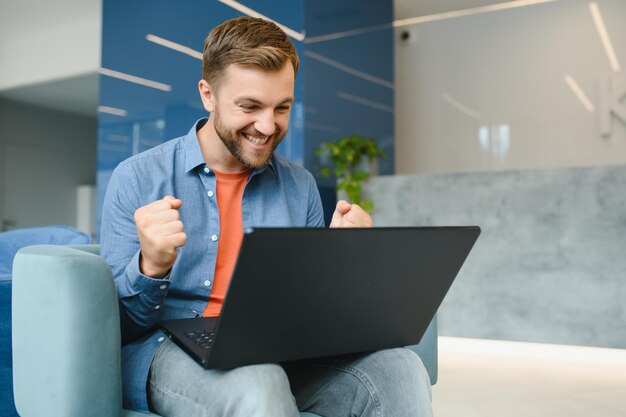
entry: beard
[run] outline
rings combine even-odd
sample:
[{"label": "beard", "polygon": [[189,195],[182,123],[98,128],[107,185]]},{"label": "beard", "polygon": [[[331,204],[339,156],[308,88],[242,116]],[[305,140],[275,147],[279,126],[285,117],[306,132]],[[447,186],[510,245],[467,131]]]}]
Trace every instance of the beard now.
[{"label": "beard", "polygon": [[[285,136],[284,132],[277,128],[273,135],[268,138],[271,143],[268,149],[261,151],[254,150],[248,153],[249,155],[244,155],[244,149],[242,141],[247,140],[238,131],[233,134],[233,131],[224,126],[219,115],[217,108],[213,116],[215,119],[213,125],[218,136],[229,151],[243,166],[245,170],[253,170],[261,168],[267,165],[275,150]],[[254,129],[251,131],[244,131],[244,133],[253,135],[266,136]]]}]

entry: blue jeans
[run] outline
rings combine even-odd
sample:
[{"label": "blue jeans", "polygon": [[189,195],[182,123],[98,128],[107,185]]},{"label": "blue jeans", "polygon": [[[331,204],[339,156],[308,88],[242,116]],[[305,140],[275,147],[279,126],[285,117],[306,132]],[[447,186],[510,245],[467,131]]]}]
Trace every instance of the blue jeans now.
[{"label": "blue jeans", "polygon": [[166,339],[157,352],[151,367],[148,387],[150,403],[154,411],[166,417],[221,416],[297,417],[301,410],[329,417],[342,416],[375,416],[379,417],[432,416],[430,382],[426,371],[419,357],[410,350],[402,348],[384,350],[367,354],[344,355],[335,357],[286,363],[281,365],[267,364],[246,366],[229,370],[207,370],[201,367],[174,343]]}]

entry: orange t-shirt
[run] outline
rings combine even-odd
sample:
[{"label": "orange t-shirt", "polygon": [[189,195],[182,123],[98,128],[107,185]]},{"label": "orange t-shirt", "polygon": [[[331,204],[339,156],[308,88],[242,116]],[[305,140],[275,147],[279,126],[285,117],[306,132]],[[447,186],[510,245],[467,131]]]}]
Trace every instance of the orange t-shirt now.
[{"label": "orange t-shirt", "polygon": [[243,238],[242,205],[243,192],[251,171],[233,174],[220,173],[214,170],[216,177],[216,195],[220,221],[220,232],[215,270],[213,280],[213,285],[210,298],[202,316],[207,317],[219,316]]}]

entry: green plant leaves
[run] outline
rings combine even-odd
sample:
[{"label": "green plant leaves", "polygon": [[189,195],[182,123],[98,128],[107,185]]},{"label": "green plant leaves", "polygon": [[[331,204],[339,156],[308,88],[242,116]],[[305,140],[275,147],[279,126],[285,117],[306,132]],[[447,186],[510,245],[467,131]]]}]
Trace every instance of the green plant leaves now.
[{"label": "green plant leaves", "polygon": [[[371,177],[369,172],[362,170],[361,163],[364,157],[370,163],[379,158],[386,158],[385,153],[381,150],[373,139],[355,135],[342,138],[336,142],[327,141],[322,143],[314,153],[324,159],[329,159],[334,167],[334,175],[338,178],[337,186],[337,190],[345,192],[348,198],[351,202],[359,205],[368,213],[372,213],[374,208],[373,202],[368,199],[363,199],[362,192],[362,183]],[[325,177],[329,177],[332,169],[326,165],[320,169],[320,174]]]}]

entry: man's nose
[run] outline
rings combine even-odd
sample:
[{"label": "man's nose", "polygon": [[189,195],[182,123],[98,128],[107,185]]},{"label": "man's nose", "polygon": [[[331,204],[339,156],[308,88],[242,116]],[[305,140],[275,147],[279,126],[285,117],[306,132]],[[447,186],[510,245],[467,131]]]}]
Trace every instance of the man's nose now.
[{"label": "man's nose", "polygon": [[260,133],[266,136],[270,136],[273,135],[276,129],[274,115],[272,111],[267,111],[260,114],[254,125],[255,129]]}]

